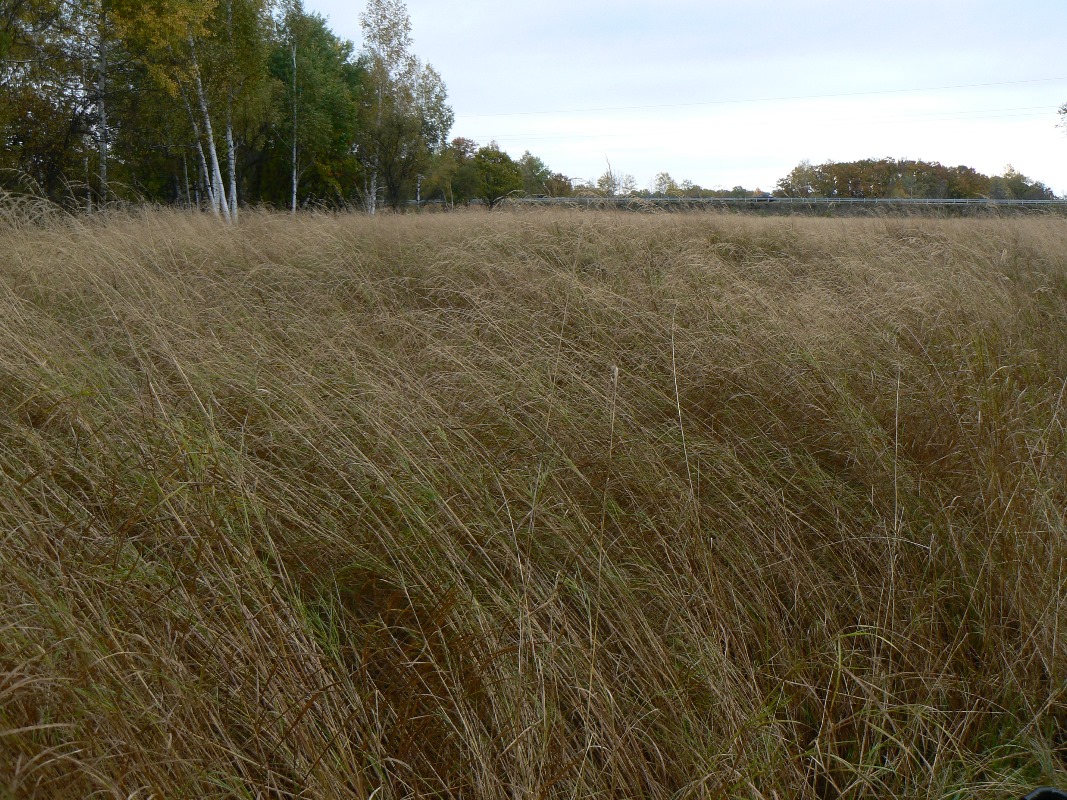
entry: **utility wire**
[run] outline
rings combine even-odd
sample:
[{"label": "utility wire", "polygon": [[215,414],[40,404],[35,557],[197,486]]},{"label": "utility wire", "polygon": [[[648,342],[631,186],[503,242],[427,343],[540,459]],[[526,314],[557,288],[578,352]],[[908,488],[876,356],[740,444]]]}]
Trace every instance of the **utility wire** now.
[{"label": "utility wire", "polygon": [[731,99],[676,103],[578,108],[475,114],[461,113],[456,115],[468,118],[481,118],[603,112],[612,111],[654,109],[785,101],[868,96],[920,92],[992,87],[1062,81],[1067,81],[1067,76],[978,83],[877,90],[820,94]]},{"label": "utility wire", "polygon": [[[858,118],[854,115],[819,118],[814,124],[835,124],[843,122],[874,124],[891,124],[915,121],[919,123],[932,122],[965,122],[973,120],[1042,117],[1057,110],[1054,106],[1029,106],[1014,108],[927,112],[905,115],[886,115]],[[633,131],[584,134],[546,134],[542,132],[509,133],[473,135],[468,137],[479,141],[486,140],[568,140],[634,137]],[[671,122],[672,127],[676,127],[678,122]],[[1000,113],[1002,112],[1024,112],[1022,113]]]}]

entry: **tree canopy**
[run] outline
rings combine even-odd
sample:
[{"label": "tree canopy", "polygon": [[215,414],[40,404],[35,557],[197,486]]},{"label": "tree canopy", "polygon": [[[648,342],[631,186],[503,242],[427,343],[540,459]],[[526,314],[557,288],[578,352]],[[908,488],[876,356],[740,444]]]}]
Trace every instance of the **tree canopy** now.
[{"label": "tree canopy", "polygon": [[115,200],[200,206],[230,220],[242,204],[298,205],[359,203],[372,211],[381,201],[399,209],[414,193],[414,182],[442,153],[454,119],[442,77],[412,53],[411,24],[403,0],[370,0],[362,17],[366,45],[363,53],[332,32],[323,18],[304,9],[300,0],[10,0],[0,11],[0,186],[8,191],[31,190],[68,205],[91,206]]},{"label": "tree canopy", "polygon": [[476,179],[476,195],[480,198],[491,208],[508,195],[523,189],[524,177],[522,168],[507,153],[503,152],[495,142],[490,143],[478,149],[473,158],[473,166]]},{"label": "tree canopy", "polygon": [[1032,180],[1018,173],[1009,165],[1002,176],[987,176],[967,166],[946,167],[936,162],[884,158],[844,162],[829,162],[815,166],[805,160],[777,183],[776,195],[795,197],[898,198],[953,199],[981,198],[1004,199],[1048,199],[1054,195],[1042,182]]}]

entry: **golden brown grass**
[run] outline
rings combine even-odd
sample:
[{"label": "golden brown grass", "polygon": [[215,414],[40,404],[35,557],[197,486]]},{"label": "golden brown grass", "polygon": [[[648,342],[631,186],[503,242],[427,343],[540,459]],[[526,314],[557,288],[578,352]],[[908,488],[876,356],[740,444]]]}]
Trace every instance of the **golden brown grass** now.
[{"label": "golden brown grass", "polygon": [[196,216],[160,212],[0,231],[0,797],[302,797],[999,798],[1067,777],[1067,229],[1061,220],[839,220],[570,212],[387,218],[245,214],[237,231]]}]

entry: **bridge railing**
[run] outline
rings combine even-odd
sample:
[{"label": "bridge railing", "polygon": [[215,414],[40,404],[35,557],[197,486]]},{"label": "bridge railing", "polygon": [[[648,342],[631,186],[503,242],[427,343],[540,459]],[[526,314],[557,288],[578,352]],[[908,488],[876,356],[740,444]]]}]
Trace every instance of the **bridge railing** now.
[{"label": "bridge railing", "polygon": [[953,198],[869,198],[847,197],[726,197],[701,198],[681,197],[628,197],[575,196],[571,197],[513,197],[506,200],[507,204],[518,205],[630,206],[639,207],[643,205],[660,206],[734,206],[746,207],[775,205],[811,207],[816,206],[922,206],[929,207],[974,206],[994,208],[999,207],[1067,207],[1067,199],[1021,199]]}]

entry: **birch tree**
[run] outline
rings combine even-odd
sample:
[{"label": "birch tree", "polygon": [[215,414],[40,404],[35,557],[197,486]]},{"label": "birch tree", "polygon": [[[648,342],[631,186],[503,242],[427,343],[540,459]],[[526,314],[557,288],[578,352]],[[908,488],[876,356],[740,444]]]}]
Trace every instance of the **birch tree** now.
[{"label": "birch tree", "polygon": [[203,79],[199,44],[211,35],[210,22],[216,3],[197,0],[115,0],[116,24],[121,28],[124,38],[133,43],[141,61],[165,93],[173,100],[181,102],[187,113],[200,163],[201,176],[212,213],[226,220],[230,220],[229,205],[224,193],[210,106]]},{"label": "birch tree", "polygon": [[411,25],[404,0],[370,0],[361,20],[364,37],[364,57],[367,67],[367,87],[361,109],[363,136],[358,148],[364,171],[363,197],[366,211],[375,213],[382,189],[393,209],[399,209],[406,199],[406,188],[430,155],[444,147],[454,119],[452,109],[447,103],[447,92],[441,76],[429,65],[424,65],[412,54]]},{"label": "birch tree", "polygon": [[73,54],[82,64],[81,79],[83,86],[83,95],[93,117],[97,164],[97,196],[103,205],[109,200],[108,170],[111,129],[108,118],[108,109],[111,92],[109,74],[116,36],[111,20],[111,3],[107,0],[81,0],[64,4],[64,8],[72,17],[70,40]]},{"label": "birch tree", "polygon": [[[265,29],[268,21],[265,0],[113,0],[124,36],[137,44],[142,61],[165,92],[186,109],[202,180],[212,212],[229,223],[238,221],[238,170],[235,125],[236,104],[256,94],[257,85],[266,79]],[[220,140],[225,145],[226,179],[219,153]],[[217,124],[221,114],[223,125]]]},{"label": "birch tree", "polygon": [[269,101],[266,94],[269,30],[272,24],[267,0],[221,0],[217,20],[225,32],[225,37],[216,37],[215,41],[225,43],[220,47],[216,46],[213,61],[216,74],[222,76],[221,92],[226,106],[226,125],[225,136],[228,172],[228,200],[233,221],[237,222],[238,208],[238,158],[239,130],[236,124],[238,117],[245,119],[264,113],[264,107]]},{"label": "birch tree", "polygon": [[[264,201],[293,208],[308,198],[343,205],[358,200],[374,210],[381,201],[400,209],[420,173],[429,185],[453,120],[442,76],[412,55],[409,18],[402,2],[374,0],[365,15],[367,44],[363,51],[333,34],[323,17],[304,11],[298,0],[0,0],[0,189],[40,193],[66,205],[92,208],[112,200],[171,202],[210,210],[220,218],[236,221],[241,203]],[[272,10],[296,9],[290,25],[284,13],[272,19]],[[464,196],[462,175],[455,178],[457,196]]]},{"label": "birch tree", "polygon": [[358,124],[357,100],[363,84],[363,69],[354,59],[354,44],[335,36],[322,17],[305,11],[301,3],[296,0],[288,4],[281,20],[280,38],[270,59],[270,74],[284,89],[288,109],[284,121],[279,120],[279,127],[283,129],[288,159],[290,211],[295,211],[301,186],[321,197],[325,194],[342,202],[356,180],[355,158]]}]

